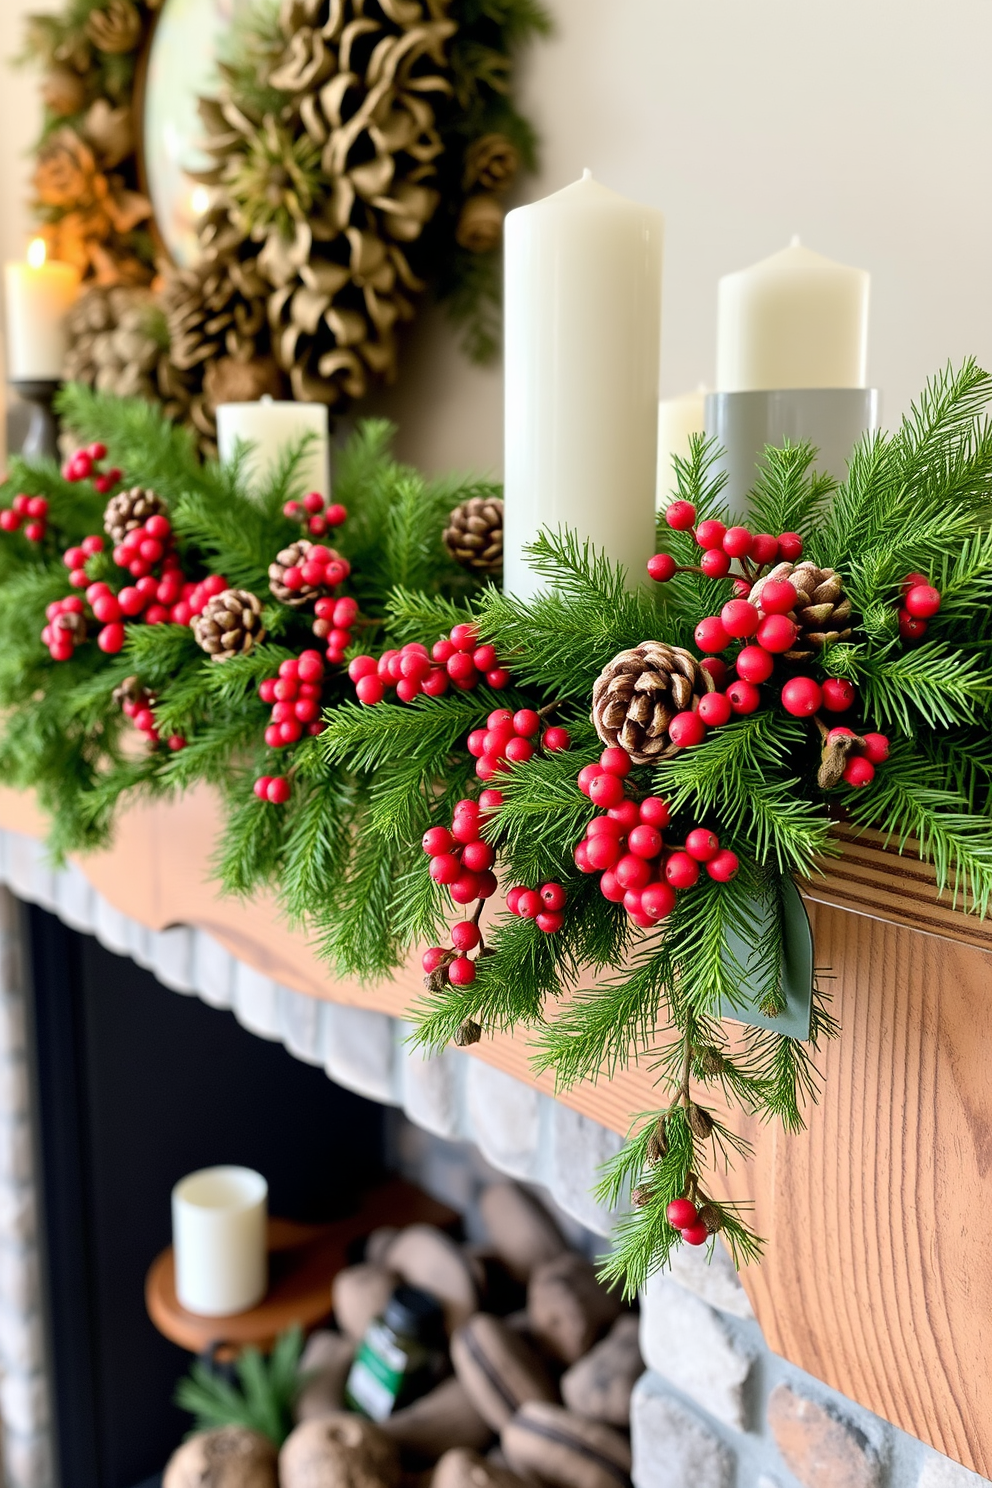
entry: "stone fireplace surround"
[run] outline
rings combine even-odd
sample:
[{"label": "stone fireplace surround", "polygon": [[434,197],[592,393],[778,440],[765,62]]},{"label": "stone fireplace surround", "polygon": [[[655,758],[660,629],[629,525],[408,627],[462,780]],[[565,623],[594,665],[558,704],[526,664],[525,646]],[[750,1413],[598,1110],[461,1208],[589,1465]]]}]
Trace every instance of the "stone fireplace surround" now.
[{"label": "stone fireplace surround", "polygon": [[[52,871],[37,840],[5,829],[0,832],[0,1028],[0,1419],[6,1488],[54,1488],[37,1240],[32,1121],[26,1030],[27,990],[21,900],[35,903],[149,970],[167,987],[233,1013],[245,1028],[263,1038],[281,1041],[293,1056],[325,1070],[338,1084],[402,1110],[422,1133],[405,1155],[408,1174],[464,1210],[488,1167],[541,1188],[566,1215],[604,1236],[611,1219],[590,1195],[598,1167],[620,1144],[616,1134],[504,1073],[456,1050],[427,1061],[407,1044],[408,1025],[385,1014],[315,1000],[279,985],[236,959],[205,932],[181,927],[156,933],[116,910],[92,887],[78,866]],[[712,1266],[697,1252],[681,1251],[671,1276],[651,1280],[642,1299],[641,1343],[647,1370],[636,1388],[632,1409],[635,1488],[923,1488],[968,1488],[986,1482],[821,1384],[768,1350],[727,1254],[719,1247]]]}]

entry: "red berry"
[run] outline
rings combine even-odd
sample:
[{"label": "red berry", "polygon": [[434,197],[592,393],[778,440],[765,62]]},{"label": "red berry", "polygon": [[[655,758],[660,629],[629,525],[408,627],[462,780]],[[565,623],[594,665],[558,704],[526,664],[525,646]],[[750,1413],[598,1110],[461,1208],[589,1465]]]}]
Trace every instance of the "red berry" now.
[{"label": "red berry", "polygon": [[599,885],[601,894],[610,902],[619,903],[623,901],[626,890],[619,884],[614,870],[610,869],[602,874]]},{"label": "red berry", "polygon": [[294,744],[302,737],[302,725],[293,717],[279,724],[280,737],[284,745]]},{"label": "red berry", "polygon": [[88,446],[86,452],[90,459],[95,462],[103,460],[107,454],[107,446],[101,442],[95,442]]},{"label": "red berry", "polygon": [[359,655],[351,660],[348,667],[349,678],[356,683],[362,678],[377,673],[377,663],[374,658],[368,655]]},{"label": "red berry", "polygon": [[848,785],[854,787],[862,787],[868,784],[873,780],[875,773],[875,767],[870,759],[862,755],[849,758],[842,777]]},{"label": "red berry", "polygon": [[941,596],[938,590],[930,585],[920,584],[909,589],[905,596],[904,607],[914,618],[927,620],[939,611],[941,603]]},{"label": "red berry", "polygon": [[471,950],[478,946],[481,940],[481,933],[477,925],[471,921],[461,921],[453,925],[451,929],[451,937],[453,948],[464,952]]},{"label": "red berry", "polygon": [[907,609],[900,609],[898,616],[898,624],[900,635],[907,640],[916,640],[921,638],[929,628],[926,620],[913,616]]},{"label": "red berry", "polygon": [[759,618],[757,608],[744,599],[732,599],[722,607],[720,618],[727,634],[734,639],[745,639],[751,637],[758,628]]},{"label": "red berry", "polygon": [[430,947],[423,953],[421,965],[425,973],[429,974],[440,966],[448,953],[443,947]]},{"label": "red berry", "polygon": [[476,975],[475,965],[468,957],[460,956],[452,961],[448,968],[448,978],[452,985],[459,986],[468,986],[474,982]]},{"label": "red berry", "polygon": [[494,668],[497,664],[497,655],[494,647],[489,644],[483,644],[476,648],[472,654],[475,666],[481,672],[486,672]]},{"label": "red berry", "polygon": [[497,789],[493,788],[489,788],[482,791],[479,798],[479,805],[482,811],[489,812],[493,812],[503,805],[503,794]]},{"label": "red berry", "polygon": [[715,519],[706,519],[696,527],[695,540],[700,547],[708,550],[721,549],[727,529],[723,523]]},{"label": "red berry", "polygon": [[85,563],[88,556],[81,546],[73,546],[66,550],[63,556],[63,561],[66,567],[72,570],[82,567]]},{"label": "red berry", "polygon": [[485,751],[485,740],[487,736],[486,731],[482,728],[471,731],[466,741],[466,746],[470,754],[476,758],[481,758]]},{"label": "red berry", "polygon": [[766,650],[774,654],[781,654],[791,649],[798,633],[797,625],[785,615],[775,614],[766,617],[760,621],[756,634],[757,643]]},{"label": "red berry", "polygon": [[798,597],[796,586],[787,580],[768,580],[763,584],[760,594],[760,608],[764,615],[779,614],[786,614],[793,610]]},{"label": "red berry", "polygon": [[560,912],[544,910],[536,916],[535,922],[539,930],[546,934],[553,934],[559,932],[564,922],[564,914]]},{"label": "red berry", "polygon": [[562,752],[570,749],[571,741],[570,733],[564,727],[552,726],[545,730],[542,739],[542,747],[549,752]]},{"label": "red berry", "polygon": [[754,539],[749,530],[742,526],[732,526],[727,530],[723,540],[724,551],[733,558],[743,558],[750,555],[753,545]]},{"label": "red berry", "polygon": [[671,580],[677,571],[677,566],[673,557],[665,553],[659,553],[650,558],[647,565],[647,570],[650,577],[657,582],[667,582]]},{"label": "red berry", "polygon": [[456,815],[451,828],[452,838],[463,846],[478,841],[480,824],[478,816]]},{"label": "red berry", "polygon": [[103,626],[97,637],[97,644],[100,649],[107,654],[118,654],[123,648],[126,638],[123,624],[114,622]]},{"label": "red berry", "polygon": [[777,541],[778,556],[782,559],[794,563],[803,553],[803,539],[800,534],[793,532],[788,532],[780,535]]},{"label": "red berry", "polygon": [[600,768],[594,778],[590,781],[587,793],[594,805],[604,809],[617,805],[623,799],[624,791],[622,782],[616,775],[610,774]]},{"label": "red berry", "polygon": [[163,555],[163,545],[155,538],[146,538],[141,543],[139,549],[140,556],[146,563],[153,565],[159,562]]},{"label": "red berry", "polygon": [[284,804],[290,799],[291,791],[291,783],[287,777],[282,776],[271,778],[267,790],[267,799],[269,803],[279,805]]},{"label": "red berry", "polygon": [[298,694],[298,683],[295,677],[280,675],[274,685],[274,695],[277,700],[282,701],[295,699]]},{"label": "red berry", "polygon": [[458,878],[461,872],[461,864],[457,856],[452,853],[442,853],[432,857],[429,869],[430,876],[436,882],[443,885],[451,884]]},{"label": "red berry", "polygon": [[481,897],[480,876],[464,868],[455,880],[448,887],[453,902],[462,906],[466,905]]},{"label": "red berry", "polygon": [[739,869],[739,861],[736,854],[728,849],[721,849],[706,864],[706,871],[712,879],[718,882],[727,882],[735,876]]},{"label": "red berry", "polygon": [[647,797],[640,803],[639,812],[640,820],[662,830],[670,824],[670,809],[667,803],[658,797]]},{"label": "red berry", "polygon": [[626,798],[613,807],[609,808],[608,819],[613,823],[619,835],[628,832],[642,820],[644,820],[635,802]]},{"label": "red berry", "polygon": [[890,740],[885,736],[876,732],[864,734],[864,755],[872,763],[877,765],[888,759],[890,751]]},{"label": "red berry", "polygon": [[551,912],[557,912],[563,909],[567,902],[567,895],[563,886],[556,882],[551,881],[544,884],[539,891],[545,910]]},{"label": "red berry", "polygon": [[740,679],[753,684],[760,684],[768,679],[774,669],[774,660],[771,654],[759,645],[743,647],[737,658],[736,667]]},{"label": "red berry", "polygon": [[21,524],[21,519],[19,514],[10,509],[4,509],[0,514],[0,526],[4,531],[11,532],[18,530]]},{"label": "red berry", "polygon": [[525,888],[519,897],[517,903],[517,912],[520,917],[532,919],[536,919],[537,915],[543,911],[544,907],[538,892],[529,888]]},{"label": "red berry", "polygon": [[471,655],[464,651],[458,651],[447,661],[446,668],[449,677],[457,684],[474,684],[478,678],[478,673]]},{"label": "red berry", "polygon": [[652,868],[646,860],[632,853],[627,853],[621,856],[613,870],[617,883],[625,892],[630,889],[639,890],[645,888],[652,878]]},{"label": "red berry", "polygon": [[705,1244],[711,1236],[706,1224],[700,1221],[681,1230],[683,1242],[695,1247]]},{"label": "red berry", "polygon": [[331,617],[335,626],[342,627],[350,627],[358,617],[359,611],[359,606],[356,600],[350,596],[345,596],[333,601],[333,608]]},{"label": "red berry", "polygon": [[257,778],[253,785],[253,793],[261,800],[267,800],[267,790],[272,777],[264,775]]},{"label": "red berry", "polygon": [[455,652],[455,647],[449,639],[445,638],[435,642],[431,649],[431,654],[432,658],[436,663],[445,664]]},{"label": "red berry", "polygon": [[514,712],[508,708],[500,708],[492,711],[487,718],[487,729],[501,731],[508,739],[514,731]]},{"label": "red berry", "polygon": [[422,836],[422,845],[424,852],[433,857],[449,853],[453,842],[452,834],[448,829],[442,826],[436,826],[427,830]]},{"label": "red berry", "polygon": [[670,741],[678,748],[688,748],[700,744],[705,737],[706,729],[704,722],[696,712],[685,711],[675,715],[668,727]]},{"label": "red berry", "polygon": [[855,687],[847,679],[827,678],[822,685],[823,705],[826,710],[832,712],[846,712],[853,706],[856,699]]},{"label": "red berry", "polygon": [[723,578],[729,571],[731,559],[723,552],[722,548],[713,548],[703,553],[700,562],[700,567],[705,575],[711,578]]},{"label": "red berry", "polygon": [[617,746],[605,748],[600,757],[600,766],[608,773],[624,779],[628,774],[633,766],[629,755],[625,750]]},{"label": "red berry", "polygon": [[716,855],[720,848],[719,840],[715,833],[705,828],[694,828],[688,833],[685,843],[685,850],[687,854],[698,862],[707,862]]},{"label": "red berry", "polygon": [[433,697],[442,695],[447,691],[449,684],[449,678],[443,667],[438,666],[434,668],[422,683],[422,689],[425,695]]},{"label": "red berry", "polygon": [[491,670],[486,673],[486,682],[493,690],[500,690],[508,686],[510,679],[510,674],[508,670],[502,667],[498,667]]},{"label": "red berry", "polygon": [[43,540],[46,530],[46,524],[42,521],[37,521],[33,520],[26,523],[24,530],[26,539],[32,542],[39,542]]},{"label": "red berry", "polygon": [[[105,543],[103,537],[97,533],[84,538],[81,546],[84,553],[88,556],[92,556],[104,550]],[[44,511],[31,510],[29,514],[33,517],[44,516]],[[31,502],[32,509],[35,505],[44,498],[37,498]],[[47,509],[47,503],[44,504]]]},{"label": "red berry", "polygon": [[53,659],[57,661],[66,661],[72,658],[74,651],[74,647],[73,643],[69,638],[54,640],[49,647],[50,653]]},{"label": "red berry", "polygon": [[695,1223],[698,1218],[698,1212],[695,1205],[689,1200],[685,1198],[680,1198],[670,1202],[666,1209],[666,1216],[670,1224],[675,1228],[681,1230]]},{"label": "red berry", "polygon": [[751,582],[746,579],[739,577],[735,577],[732,581],[732,588],[734,597],[740,599],[745,599],[749,596],[752,586]]},{"label": "red berry", "polygon": [[717,653],[726,649],[730,642],[730,636],[720,617],[706,617],[696,625],[694,632],[694,639],[700,650],[710,653]]},{"label": "red berry", "polygon": [[904,596],[908,593],[910,589],[919,585],[929,585],[930,581],[929,576],[917,571],[907,574],[900,587],[900,592]]},{"label": "red berry", "polygon": [[328,506],[325,515],[328,526],[335,527],[342,525],[347,519],[347,509],[341,503],[335,503]]},{"label": "red berry", "polygon": [[676,896],[672,887],[666,882],[657,881],[649,884],[644,888],[641,894],[642,911],[654,921],[660,920],[666,917],[675,906]]},{"label": "red berry", "polygon": [[535,752],[535,747],[529,740],[516,736],[508,741],[505,751],[506,758],[514,763],[523,763],[531,759]]},{"label": "red berry", "polygon": [[267,746],[271,748],[278,748],[282,747],[282,742],[278,724],[272,723],[265,728],[264,735],[264,740]]},{"label": "red berry", "polygon": [[719,657],[706,657],[700,663],[700,667],[708,673],[717,688],[723,687],[729,672],[728,663]]},{"label": "red berry", "polygon": [[356,693],[359,701],[366,705],[378,704],[385,697],[385,687],[379,677],[374,675],[365,675],[359,679],[356,685]]},{"label": "red berry", "polygon": [[667,859],[664,869],[666,881],[675,889],[685,889],[693,887],[698,881],[700,871],[698,863],[691,855],[683,851],[675,851]]},{"label": "red berry", "polygon": [[628,839],[628,847],[630,852],[636,856],[648,860],[656,858],[662,849],[662,836],[657,828],[645,823],[640,823],[630,831]]},{"label": "red berry", "polygon": [[688,530],[694,525],[696,517],[696,507],[691,503],[681,499],[670,504],[666,511],[666,522],[674,530]]},{"label": "red berry", "polygon": [[29,509],[32,498],[24,493],[17,493],[12,500],[12,508],[14,512],[22,516],[29,515]]},{"label": "red berry", "polygon": [[574,862],[579,871],[585,874],[590,874],[597,871],[595,865],[590,861],[587,842],[583,840],[576,845],[573,855]]},{"label": "red berry", "polygon": [[796,717],[810,717],[820,709],[823,704],[823,691],[813,678],[802,676],[790,679],[783,687],[781,697],[782,705],[787,712]]},{"label": "red berry", "polygon": [[409,703],[422,694],[422,686],[420,682],[401,677],[396,686],[397,697],[404,703]]},{"label": "red berry", "polygon": [[312,649],[303,651],[298,659],[297,674],[301,681],[308,682],[315,682],[321,679],[324,673],[324,664],[319,652]]},{"label": "red berry", "polygon": [[526,886],[518,885],[511,888],[508,892],[506,898],[507,908],[515,915],[519,915],[519,901],[521,896],[527,891]]},{"label": "red berry", "polygon": [[512,719],[514,730],[518,736],[528,738],[532,737],[540,731],[540,718],[536,711],[525,708],[519,710],[514,714]]},{"label": "red berry", "polygon": [[120,620],[123,613],[121,606],[116,597],[111,594],[105,594],[97,597],[93,602],[92,607],[96,618],[102,622],[111,622]]},{"label": "red berry", "polygon": [[479,644],[478,630],[474,625],[467,623],[459,623],[454,626],[450,633],[450,641],[458,652],[472,652]]},{"label": "red berry", "polygon": [[495,861],[495,852],[491,845],[481,840],[475,840],[465,845],[462,854],[462,862],[464,867],[470,871],[480,873],[490,869]]},{"label": "red berry", "polygon": [[174,734],[168,737],[167,744],[169,749],[174,752],[178,752],[186,747],[186,741],[184,737],[180,735]]}]

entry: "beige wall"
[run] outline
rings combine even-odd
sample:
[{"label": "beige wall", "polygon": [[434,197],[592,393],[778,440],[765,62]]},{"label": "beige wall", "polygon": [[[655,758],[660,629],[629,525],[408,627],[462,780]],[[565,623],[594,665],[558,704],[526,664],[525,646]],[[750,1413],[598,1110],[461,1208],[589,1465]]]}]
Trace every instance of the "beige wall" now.
[{"label": "beige wall", "polygon": [[[992,4],[987,0],[675,0],[549,0],[558,24],[555,40],[537,47],[526,68],[525,99],[544,139],[542,174],[526,184],[526,195],[537,196],[564,185],[588,165],[606,184],[663,208],[667,221],[662,384],[669,394],[713,377],[717,277],[781,247],[795,231],[814,248],[872,271],[870,377],[882,390],[886,421],[898,416],[931,371],[970,352],[992,366],[992,182]],[[431,314],[414,335],[400,386],[381,402],[401,421],[403,452],[433,469],[451,465],[497,468],[501,462],[501,380],[498,371],[472,368],[455,351],[441,317]],[[24,152],[37,118],[29,81],[7,72],[0,99],[0,249],[7,258],[23,243]],[[17,13],[37,8],[37,0],[0,0],[0,53],[16,50]]]}]

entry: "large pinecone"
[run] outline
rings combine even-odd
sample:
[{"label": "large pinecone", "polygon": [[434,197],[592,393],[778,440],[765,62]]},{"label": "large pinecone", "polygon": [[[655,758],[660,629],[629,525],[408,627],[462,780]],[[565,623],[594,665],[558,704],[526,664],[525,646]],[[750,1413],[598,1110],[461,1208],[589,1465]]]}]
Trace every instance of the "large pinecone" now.
[{"label": "large pinecone", "polygon": [[156,370],[168,338],[163,316],[151,289],[134,286],[93,286],[83,293],[65,317],[69,345],[63,368],[65,379],[85,383],[99,391],[123,397],[141,396],[150,401],[156,401]]},{"label": "large pinecone", "polygon": [[492,573],[501,569],[503,562],[503,501],[495,497],[472,497],[453,510],[443,536],[444,545],[453,558],[464,567],[483,573]]},{"label": "large pinecone", "polygon": [[236,655],[248,653],[265,635],[262,619],[262,607],[258,597],[246,590],[228,589],[210,598],[203,610],[191,623],[197,643],[216,661],[225,661]]},{"label": "large pinecone", "polygon": [[783,654],[786,661],[807,661],[828,642],[846,639],[851,635],[851,602],[844,594],[841,576],[833,569],[821,568],[807,560],[795,565],[788,562],[779,563],[766,575],[755,583],[748,598],[760,611],[763,586],[771,580],[789,580],[797,589],[797,602],[789,617],[800,627],[793,649]]},{"label": "large pinecone", "polygon": [[135,486],[129,490],[120,492],[110,499],[104,512],[104,528],[115,545],[120,544],[129,532],[142,526],[152,516],[157,514],[168,515],[168,509],[164,500],[153,490]]},{"label": "large pinecone", "polygon": [[284,576],[287,569],[293,567],[301,567],[306,560],[306,555],[313,545],[308,539],[299,539],[280,551],[268,568],[269,586],[273,597],[282,604],[296,608],[332,592],[325,585],[305,584],[302,588],[290,589],[285,585]]},{"label": "large pinecone", "polygon": [[668,726],[677,713],[692,710],[699,695],[714,690],[713,679],[692,654],[680,647],[647,640],[635,648],[619,653],[604,669],[593,686],[592,721],[601,740],[608,746],[618,745],[626,750],[635,764],[648,764],[673,756],[678,750],[668,736]]}]

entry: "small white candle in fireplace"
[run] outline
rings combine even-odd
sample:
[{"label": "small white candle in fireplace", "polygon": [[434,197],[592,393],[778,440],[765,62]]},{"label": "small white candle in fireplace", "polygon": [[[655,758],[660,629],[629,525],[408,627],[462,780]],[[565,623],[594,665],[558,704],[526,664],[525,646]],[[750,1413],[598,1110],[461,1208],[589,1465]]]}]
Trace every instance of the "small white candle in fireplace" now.
[{"label": "small white candle in fireplace", "polygon": [[207,1316],[225,1316],[249,1310],[264,1298],[268,1283],[267,1246],[267,1183],[263,1176],[245,1167],[221,1166],[198,1171],[178,1181],[171,1194],[176,1291],[180,1304],[192,1313]]},{"label": "small white candle in fireplace", "polygon": [[80,279],[79,270],[67,263],[46,260],[45,240],[38,238],[28,246],[26,263],[9,263],[5,265],[6,314],[6,368],[8,381],[55,381],[61,379],[67,345],[65,317],[79,293]]},{"label": "small white candle in fireplace", "polygon": [[718,291],[717,390],[728,392],[802,388],[858,388],[866,386],[869,280],[868,272],[836,262],[806,248],[794,237],[788,247],[752,266],[720,278]]},{"label": "small white candle in fireplace", "polygon": [[313,436],[302,458],[298,476],[306,491],[317,491],[326,498],[331,495],[329,449],[328,410],[324,404],[274,400],[267,396],[256,402],[220,404],[216,411],[219,458],[224,465],[232,461],[238,441],[252,447],[246,463],[246,474],[250,485],[258,486],[284,455],[308,433]]},{"label": "small white candle in fireplace", "polygon": [[519,598],[528,598],[542,586],[522,550],[544,528],[570,527],[627,569],[631,583],[643,582],[645,564],[654,550],[663,218],[658,210],[626,199],[593,180],[588,170],[583,178],[547,198],[508,213],[505,226],[505,532],[504,588]]}]

